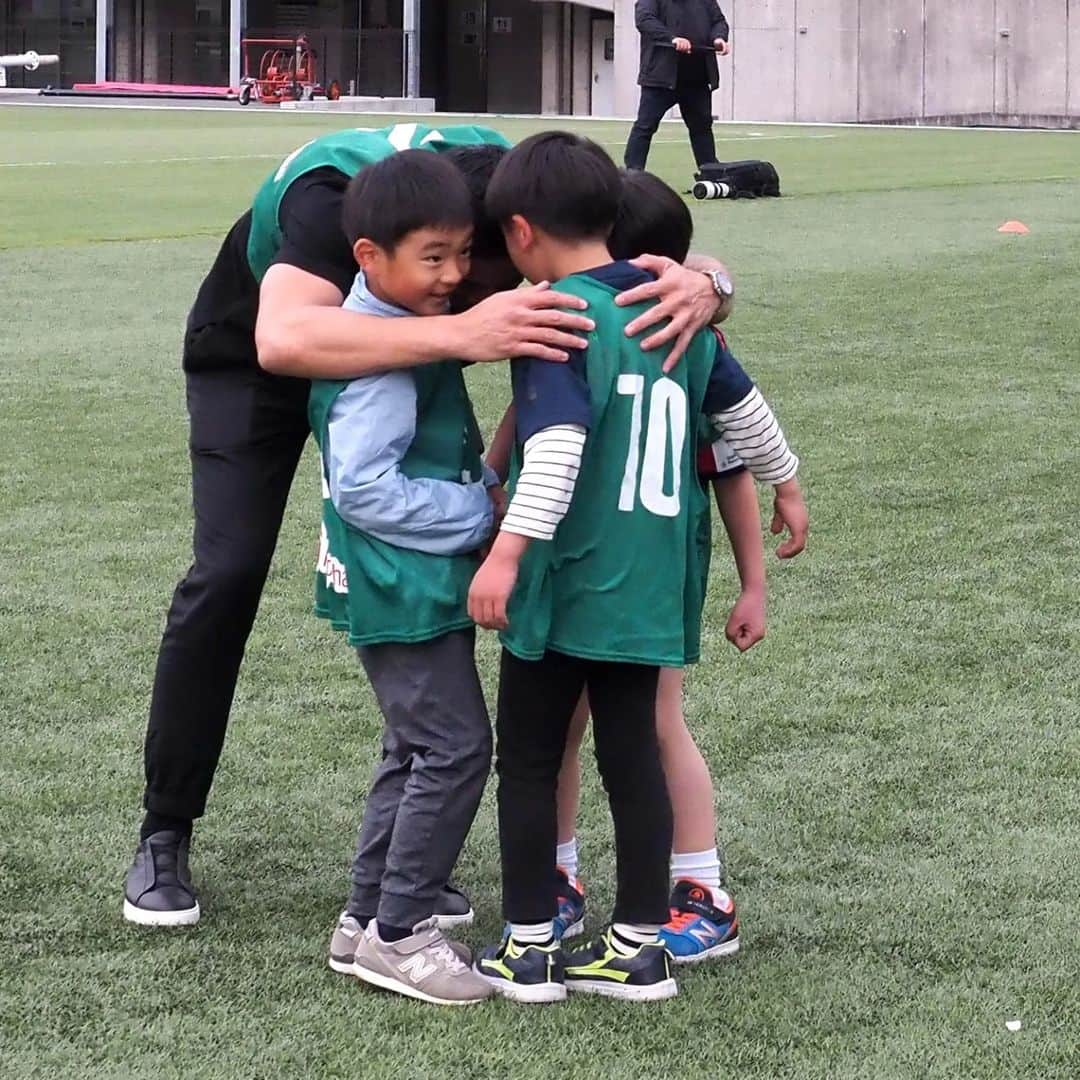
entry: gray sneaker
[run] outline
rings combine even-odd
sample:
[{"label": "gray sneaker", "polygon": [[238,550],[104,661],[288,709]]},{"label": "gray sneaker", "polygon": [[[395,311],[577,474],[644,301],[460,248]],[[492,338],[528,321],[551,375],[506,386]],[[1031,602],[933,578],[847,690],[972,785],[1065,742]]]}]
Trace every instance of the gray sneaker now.
[{"label": "gray sneaker", "polygon": [[430,1003],[446,1005],[465,1005],[479,1002],[491,996],[493,992],[489,984],[462,960],[443,935],[433,918],[417,924],[412,935],[398,942],[384,942],[378,936],[375,924],[371,923],[357,945],[354,962],[354,974],[363,981],[387,990]]},{"label": "gray sneaker", "polygon": [[[337,973],[352,975],[356,974],[354,963],[356,951],[365,931],[357,920],[346,912],[342,912],[331,938],[329,954],[329,967]],[[446,944],[450,947],[462,962],[468,965],[472,964],[472,952],[468,946],[460,942],[447,940]]]},{"label": "gray sneaker", "polygon": [[329,954],[329,967],[336,972],[350,975],[354,974],[354,960],[356,951],[364,932],[358,921],[343,911],[331,938]]}]

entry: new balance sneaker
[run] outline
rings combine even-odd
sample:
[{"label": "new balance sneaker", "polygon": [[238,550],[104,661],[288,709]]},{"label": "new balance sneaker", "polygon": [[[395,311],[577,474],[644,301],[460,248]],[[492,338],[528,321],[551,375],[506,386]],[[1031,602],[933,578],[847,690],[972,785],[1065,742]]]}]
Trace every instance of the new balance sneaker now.
[{"label": "new balance sneaker", "polygon": [[354,964],[356,951],[364,934],[365,929],[356,918],[346,912],[342,912],[331,938],[329,954],[329,967],[337,973],[352,975],[356,973]]},{"label": "new balance sneaker", "polygon": [[481,952],[475,966],[477,972],[490,986],[494,992],[518,1003],[550,1003],[566,1000],[566,988],[563,975],[563,955],[559,944],[556,940],[546,945],[530,943],[519,944],[507,933],[499,945],[489,947]]},{"label": "new balance sneaker", "polygon": [[474,918],[474,912],[469,899],[466,894],[449,882],[441,891],[436,899],[435,908],[435,918],[440,929],[444,930],[471,925]]},{"label": "new balance sneaker", "polygon": [[637,946],[628,956],[612,945],[612,930],[609,926],[598,938],[581,949],[568,954],[565,961],[565,981],[568,990],[639,1001],[651,1001],[669,998],[677,995],[677,986],[671,972],[669,955],[660,941]]},{"label": "new balance sneaker", "polygon": [[126,878],[123,917],[129,922],[152,927],[171,927],[193,925],[199,921],[200,909],[188,867],[189,836],[185,833],[172,830],[163,830],[150,835],[139,843]]},{"label": "new balance sneaker", "polygon": [[[342,912],[331,938],[329,953],[329,967],[340,974],[356,975],[355,955],[366,927],[346,912]],[[446,942],[464,964],[472,964],[472,952],[464,943],[448,940]]]},{"label": "new balance sneaker", "polygon": [[660,937],[675,963],[693,963],[735,954],[739,949],[738,922],[734,901],[727,892],[684,879],[676,882],[670,901],[671,919],[660,931]]},{"label": "new balance sneaker", "polygon": [[557,903],[557,911],[553,927],[556,940],[567,939],[582,934],[584,925],[585,903],[585,893],[580,881],[576,879],[572,880],[562,867],[557,867],[558,884]]},{"label": "new balance sneaker", "polygon": [[432,918],[416,925],[412,935],[398,942],[384,942],[379,938],[375,924],[371,923],[360,939],[355,952],[353,973],[363,981],[384,989],[433,1004],[450,1005],[466,1005],[480,1002],[491,996],[492,988],[471,967],[460,959]]}]

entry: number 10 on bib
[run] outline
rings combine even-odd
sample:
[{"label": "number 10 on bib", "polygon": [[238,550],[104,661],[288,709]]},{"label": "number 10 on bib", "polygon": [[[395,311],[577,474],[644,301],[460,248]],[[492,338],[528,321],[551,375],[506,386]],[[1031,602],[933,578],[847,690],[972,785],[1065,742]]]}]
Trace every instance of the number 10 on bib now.
[{"label": "number 10 on bib", "polygon": [[[677,517],[680,511],[680,464],[687,434],[688,410],[686,393],[675,381],[661,377],[652,386],[649,396],[647,427],[643,453],[641,449],[641,437],[645,391],[645,376],[638,374],[620,374],[617,379],[616,393],[633,398],[628,450],[619,497],[618,509],[623,512],[633,512],[639,499],[643,508],[652,514],[663,517]],[[666,491],[664,482],[670,460],[671,492]]]}]

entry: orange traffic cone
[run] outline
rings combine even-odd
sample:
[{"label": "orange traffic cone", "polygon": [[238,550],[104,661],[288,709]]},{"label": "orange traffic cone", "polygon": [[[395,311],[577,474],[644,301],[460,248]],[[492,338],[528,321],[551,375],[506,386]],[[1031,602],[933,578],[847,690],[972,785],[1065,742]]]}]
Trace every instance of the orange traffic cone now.
[{"label": "orange traffic cone", "polygon": [[1026,235],[1030,233],[1030,229],[1022,222],[1015,220],[1010,220],[1001,225],[997,231],[1004,234]]}]

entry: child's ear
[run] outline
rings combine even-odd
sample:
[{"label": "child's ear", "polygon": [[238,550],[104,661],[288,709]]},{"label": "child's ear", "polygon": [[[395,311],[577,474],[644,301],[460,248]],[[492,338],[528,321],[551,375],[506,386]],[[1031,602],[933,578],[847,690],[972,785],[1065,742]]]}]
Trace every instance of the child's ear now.
[{"label": "child's ear", "polygon": [[362,237],[355,242],[352,249],[356,263],[365,272],[369,270],[379,254],[381,250],[372,240]]},{"label": "child's ear", "polygon": [[509,224],[509,231],[512,238],[518,248],[524,250],[529,248],[535,241],[535,232],[529,222],[521,215],[512,215]]}]

